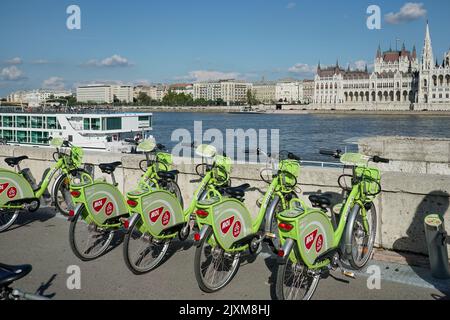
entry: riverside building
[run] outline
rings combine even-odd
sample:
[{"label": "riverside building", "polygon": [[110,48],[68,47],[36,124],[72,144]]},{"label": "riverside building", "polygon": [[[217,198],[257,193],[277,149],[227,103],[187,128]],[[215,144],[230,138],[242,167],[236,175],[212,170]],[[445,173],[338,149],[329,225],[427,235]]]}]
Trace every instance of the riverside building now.
[{"label": "riverside building", "polygon": [[322,68],[319,62],[314,83],[315,90],[313,102],[316,108],[368,109],[399,110],[450,110],[450,52],[445,54],[442,63],[434,60],[429,26],[427,22],[424,46],[421,59],[418,58],[417,51],[414,46],[411,52],[403,45],[401,50],[390,50],[382,52],[379,46],[374,63],[374,71],[369,73],[367,65],[364,70],[343,69],[338,63],[332,67]]},{"label": "riverside building", "polygon": [[133,102],[133,96],[134,90],[132,86],[114,85],[105,85],[99,84],[95,85],[81,86],[77,88],[77,94],[76,92],[78,102],[87,103],[91,102],[94,103],[105,103],[110,104],[114,102],[115,100],[120,102],[129,103]]},{"label": "riverside building", "polygon": [[247,100],[247,95],[248,91],[252,89],[252,84],[241,81],[231,80],[221,80],[216,82],[211,82],[195,83],[193,89],[194,99],[203,99],[209,101],[215,101],[221,99],[229,105],[237,103],[245,103]]}]

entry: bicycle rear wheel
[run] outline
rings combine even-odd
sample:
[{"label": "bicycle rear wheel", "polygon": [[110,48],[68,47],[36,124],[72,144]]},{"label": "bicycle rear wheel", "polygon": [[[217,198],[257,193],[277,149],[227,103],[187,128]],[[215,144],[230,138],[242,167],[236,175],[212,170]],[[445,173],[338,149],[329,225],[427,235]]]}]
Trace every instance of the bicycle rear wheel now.
[{"label": "bicycle rear wheel", "polygon": [[125,235],[123,247],[124,260],[128,268],[136,275],[144,274],[153,270],[159,266],[167,252],[170,245],[170,240],[155,240],[150,234],[142,233],[140,230],[143,224],[142,217],[139,216],[129,232]]},{"label": "bicycle rear wheel", "polygon": [[0,209],[0,233],[5,231],[12,226],[17,219],[20,212],[20,210],[14,210]]},{"label": "bicycle rear wheel", "polygon": [[288,259],[287,263],[280,265],[277,272],[276,289],[276,295],[278,300],[310,300],[316,291],[320,279],[320,275],[312,275],[309,270],[304,264],[299,262],[295,263]]},{"label": "bicycle rear wheel", "polygon": [[99,257],[107,250],[113,239],[115,233],[113,230],[101,229],[93,223],[88,224],[83,218],[84,210],[86,209],[82,208],[75,216],[70,224],[69,235],[69,239],[72,250],[79,259],[83,261],[90,261]]},{"label": "bicycle rear wheel", "polygon": [[194,268],[196,279],[201,290],[207,293],[211,293],[219,291],[229,284],[236,274],[239,268],[240,262],[240,254],[231,254],[227,253],[221,248],[217,246],[210,246],[209,241],[213,235],[212,229],[210,229],[205,236],[200,245],[196,250]]},{"label": "bicycle rear wheel", "polygon": [[366,217],[368,225],[368,232],[364,227],[364,219],[360,208],[353,221],[348,222],[352,223],[351,248],[352,250],[348,257],[349,262],[352,268],[359,269],[364,268],[372,256],[374,248],[377,226],[377,213],[374,205],[372,204],[370,208],[366,212]]}]

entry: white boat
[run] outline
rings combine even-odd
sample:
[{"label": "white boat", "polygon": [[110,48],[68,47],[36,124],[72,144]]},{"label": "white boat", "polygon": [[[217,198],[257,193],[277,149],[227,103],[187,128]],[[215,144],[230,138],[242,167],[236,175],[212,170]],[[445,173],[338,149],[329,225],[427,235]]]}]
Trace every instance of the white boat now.
[{"label": "white boat", "polygon": [[244,106],[240,111],[236,112],[229,112],[229,114],[265,114],[266,112],[266,111],[261,109],[250,107],[252,106]]},{"label": "white boat", "polygon": [[27,112],[6,111],[0,110],[0,141],[9,145],[45,147],[49,145],[48,137],[60,137],[74,144],[87,150],[93,150],[109,152],[129,153],[134,151],[136,145],[134,141],[151,137],[152,123],[153,117],[152,113],[115,113],[110,111],[94,110],[89,113],[54,113],[46,111],[41,113]]}]

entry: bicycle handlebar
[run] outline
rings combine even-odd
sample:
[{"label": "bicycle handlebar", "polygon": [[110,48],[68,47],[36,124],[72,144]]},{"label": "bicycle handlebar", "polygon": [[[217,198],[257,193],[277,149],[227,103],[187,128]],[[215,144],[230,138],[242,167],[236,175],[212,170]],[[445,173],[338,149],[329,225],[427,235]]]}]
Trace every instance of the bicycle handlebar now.
[{"label": "bicycle handlebar", "polygon": [[[340,150],[333,151],[324,149],[322,149],[318,152],[322,155],[329,156],[333,157],[337,159],[340,159],[342,155],[342,151]],[[374,156],[370,158],[370,162],[371,161],[375,163],[390,163],[390,160],[386,158],[383,158],[378,156]]]},{"label": "bicycle handlebar", "polygon": [[319,152],[320,154],[326,156],[330,156],[339,159],[341,155],[342,151],[340,150],[333,151],[331,150],[321,149]]},{"label": "bicycle handlebar", "polygon": [[33,301],[31,300],[38,301],[44,301],[51,300],[45,297],[33,294],[25,293],[17,289],[14,289],[12,293],[13,297],[20,299],[28,300]]},{"label": "bicycle handlebar", "polygon": [[288,153],[288,159],[297,161],[301,161],[301,158],[298,156],[292,153]]},{"label": "bicycle handlebar", "polygon": [[374,156],[372,159],[373,162],[376,163],[390,163],[390,160],[386,158],[383,158],[378,156]]}]

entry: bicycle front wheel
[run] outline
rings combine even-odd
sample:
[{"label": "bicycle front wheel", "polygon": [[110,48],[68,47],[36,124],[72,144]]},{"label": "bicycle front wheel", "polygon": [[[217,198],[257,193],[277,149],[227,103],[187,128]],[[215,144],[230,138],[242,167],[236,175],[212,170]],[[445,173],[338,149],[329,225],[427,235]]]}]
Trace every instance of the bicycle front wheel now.
[{"label": "bicycle front wheel", "polygon": [[153,270],[159,266],[167,252],[170,245],[170,240],[159,240],[155,239],[149,234],[141,232],[141,229],[143,225],[142,217],[139,216],[129,232],[125,235],[123,247],[124,260],[128,268],[136,275],[144,274]]},{"label": "bicycle front wheel", "polygon": [[19,210],[0,209],[0,233],[5,231],[11,227],[17,219],[20,212]]},{"label": "bicycle front wheel", "polygon": [[112,230],[104,229],[100,228],[93,223],[88,223],[83,219],[83,215],[85,208],[82,208],[75,216],[70,224],[69,235],[69,239],[72,250],[79,259],[83,261],[90,261],[99,257],[107,250],[113,239],[115,232]]},{"label": "bicycle front wheel", "polygon": [[352,226],[351,243],[351,253],[348,258],[351,268],[360,269],[364,268],[372,256],[373,253],[377,227],[377,213],[374,205],[372,204],[370,208],[366,212],[366,218],[363,217],[361,208],[355,216]]},{"label": "bicycle front wheel", "polygon": [[315,275],[311,274],[308,268],[304,264],[299,262],[295,263],[288,259],[287,263],[280,265],[277,272],[276,289],[276,295],[278,300],[310,300],[316,291],[320,279],[320,275]]},{"label": "bicycle front wheel", "polygon": [[200,245],[196,250],[194,268],[196,279],[201,290],[207,293],[212,293],[220,290],[230,283],[238,271],[240,263],[240,253],[234,254],[226,253],[224,250],[217,246],[210,246],[209,241],[213,235],[212,229],[210,229],[205,236]]}]

